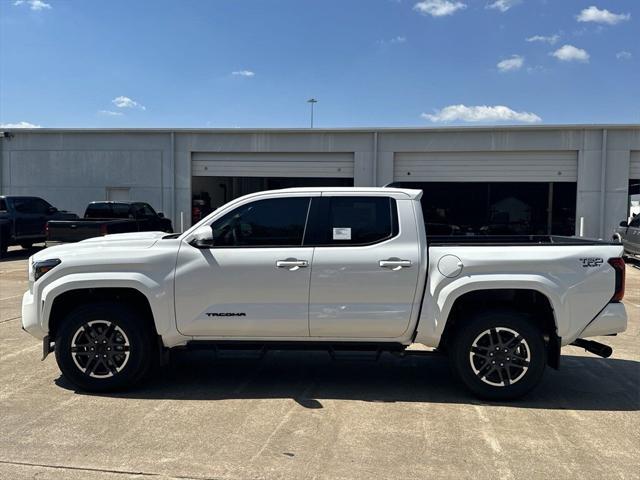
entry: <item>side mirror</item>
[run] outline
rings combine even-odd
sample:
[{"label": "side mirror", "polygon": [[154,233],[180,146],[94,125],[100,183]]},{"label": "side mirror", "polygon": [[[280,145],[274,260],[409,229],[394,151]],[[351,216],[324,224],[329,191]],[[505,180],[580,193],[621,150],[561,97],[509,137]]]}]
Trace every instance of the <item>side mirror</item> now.
[{"label": "side mirror", "polygon": [[628,223],[627,221],[623,221],[621,222],[620,222],[619,226],[622,227],[626,227],[624,228],[628,227]]},{"label": "side mirror", "polygon": [[164,212],[157,212],[157,216],[160,218],[165,218],[164,214],[162,213]]},{"label": "side mirror", "polygon": [[209,226],[202,226],[197,229],[194,233],[190,242],[189,243],[196,248],[200,248],[204,249],[213,247],[214,245],[212,228]]},{"label": "side mirror", "polygon": [[56,207],[51,206],[51,207],[48,208],[48,212],[49,214],[53,214],[59,211],[58,210]]}]

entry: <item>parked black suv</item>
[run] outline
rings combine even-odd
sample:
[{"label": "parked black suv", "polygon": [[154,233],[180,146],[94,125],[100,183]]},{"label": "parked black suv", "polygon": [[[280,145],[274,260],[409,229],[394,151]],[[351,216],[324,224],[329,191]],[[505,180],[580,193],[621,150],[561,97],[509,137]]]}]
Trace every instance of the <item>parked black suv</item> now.
[{"label": "parked black suv", "polygon": [[49,220],[60,219],[77,219],[78,215],[59,210],[41,198],[28,196],[0,196],[0,257],[5,254],[9,246],[20,245],[27,250],[35,243],[44,242],[46,238],[46,225]]}]

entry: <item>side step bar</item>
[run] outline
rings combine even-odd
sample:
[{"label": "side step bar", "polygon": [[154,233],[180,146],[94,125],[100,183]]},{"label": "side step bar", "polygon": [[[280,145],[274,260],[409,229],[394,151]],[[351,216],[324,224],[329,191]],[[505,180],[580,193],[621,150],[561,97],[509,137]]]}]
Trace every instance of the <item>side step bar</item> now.
[{"label": "side step bar", "polygon": [[608,358],[612,355],[613,351],[611,347],[595,341],[582,339],[576,339],[571,345],[583,348],[587,351],[594,354],[604,358]]}]

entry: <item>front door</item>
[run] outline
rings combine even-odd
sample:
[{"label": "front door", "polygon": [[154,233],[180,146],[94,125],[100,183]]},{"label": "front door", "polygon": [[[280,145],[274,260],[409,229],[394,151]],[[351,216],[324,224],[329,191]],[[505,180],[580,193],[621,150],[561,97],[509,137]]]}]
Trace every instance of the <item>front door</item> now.
[{"label": "front door", "polygon": [[314,253],[311,278],[309,322],[311,337],[368,338],[398,338],[408,329],[412,313],[417,314],[416,293],[420,263],[419,241],[412,200],[397,200],[384,196],[330,196],[322,199],[323,208],[320,237]]},{"label": "front door", "polygon": [[26,238],[40,236],[44,236],[45,232],[46,218],[46,210],[41,200],[34,197],[17,197],[13,199],[13,207],[16,213],[15,227],[16,231],[16,236],[20,238]]},{"label": "front door", "polygon": [[294,196],[290,195],[245,202],[212,223],[214,242],[211,249],[196,248],[186,243],[181,246],[178,256],[175,280],[175,303],[178,330],[185,335],[215,337],[303,337],[309,336],[308,311],[310,275],[313,247],[303,247],[303,237],[310,204],[310,195]]}]

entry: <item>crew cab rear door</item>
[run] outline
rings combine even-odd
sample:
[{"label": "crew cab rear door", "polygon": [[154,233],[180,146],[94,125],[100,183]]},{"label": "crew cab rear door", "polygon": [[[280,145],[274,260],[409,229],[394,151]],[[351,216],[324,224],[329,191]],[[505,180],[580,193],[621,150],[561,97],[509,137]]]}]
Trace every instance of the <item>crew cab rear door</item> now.
[{"label": "crew cab rear door", "polygon": [[310,336],[317,337],[358,338],[396,338],[402,336],[409,325],[414,304],[420,266],[420,246],[412,200],[395,199],[384,195],[347,194],[340,192],[323,193],[322,201],[313,211],[309,226],[316,246],[312,263],[309,314]]}]

